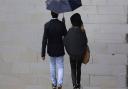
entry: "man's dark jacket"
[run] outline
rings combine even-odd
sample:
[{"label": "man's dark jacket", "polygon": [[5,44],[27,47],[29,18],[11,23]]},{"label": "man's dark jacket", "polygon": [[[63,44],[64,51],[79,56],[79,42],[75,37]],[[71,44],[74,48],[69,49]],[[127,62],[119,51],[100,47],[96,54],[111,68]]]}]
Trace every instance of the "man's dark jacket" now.
[{"label": "man's dark jacket", "polygon": [[57,19],[53,19],[51,20],[45,24],[44,28],[44,32],[42,44],[42,52],[41,56],[44,57],[45,55],[46,47],[47,45],[47,51],[49,56],[54,57],[62,56],[66,53],[64,51],[63,36],[65,36],[67,32],[64,22],[60,21]]},{"label": "man's dark jacket", "polygon": [[74,27],[70,28],[67,34],[64,39],[64,42],[67,53],[71,56],[82,56],[84,52],[84,50],[87,46],[87,41],[88,43],[87,37],[85,31],[83,31],[79,28],[77,27]]}]

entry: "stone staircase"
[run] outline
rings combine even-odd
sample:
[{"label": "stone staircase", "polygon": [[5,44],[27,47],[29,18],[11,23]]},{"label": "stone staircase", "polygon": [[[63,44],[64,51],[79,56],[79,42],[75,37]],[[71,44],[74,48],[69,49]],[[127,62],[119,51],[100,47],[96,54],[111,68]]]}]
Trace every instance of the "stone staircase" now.
[{"label": "stone staircase", "polygon": [[[50,13],[45,8],[45,1],[43,0],[0,0],[0,89],[51,89],[51,85],[49,76],[49,57],[47,56],[45,61],[42,61],[40,55],[42,37],[43,33],[43,29],[44,23],[50,19]],[[127,26],[128,18],[128,0],[82,0],[83,6],[73,12],[65,13],[67,29],[71,26],[69,18],[73,13],[78,12],[81,14],[87,34],[89,42],[89,46],[91,50],[91,55],[90,62],[86,65],[82,65],[82,88],[85,89],[127,89],[127,75],[128,53],[128,45],[125,38],[128,31],[128,24]],[[72,89],[72,86],[70,72],[70,68],[68,55],[65,55],[65,71],[64,84],[63,89]],[[62,15],[58,18],[61,19]]]}]

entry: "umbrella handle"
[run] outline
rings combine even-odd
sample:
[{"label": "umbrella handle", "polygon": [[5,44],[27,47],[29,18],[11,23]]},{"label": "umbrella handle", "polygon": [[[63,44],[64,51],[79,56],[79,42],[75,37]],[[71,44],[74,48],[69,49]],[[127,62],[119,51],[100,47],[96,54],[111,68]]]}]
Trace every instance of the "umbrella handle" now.
[{"label": "umbrella handle", "polygon": [[64,17],[64,12],[63,14],[63,19]]},{"label": "umbrella handle", "polygon": [[62,22],[66,23],[65,22],[65,20],[64,13],[63,14]]}]

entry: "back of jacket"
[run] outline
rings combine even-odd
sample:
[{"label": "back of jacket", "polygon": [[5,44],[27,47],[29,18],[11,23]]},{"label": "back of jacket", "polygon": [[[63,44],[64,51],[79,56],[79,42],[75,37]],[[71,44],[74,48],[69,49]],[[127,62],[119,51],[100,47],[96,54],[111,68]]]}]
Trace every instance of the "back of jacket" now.
[{"label": "back of jacket", "polygon": [[47,51],[49,55],[50,56],[54,57],[63,56],[64,54],[64,47],[63,40],[63,36],[65,36],[67,32],[65,25],[65,24],[57,19],[52,19],[52,20],[45,24],[44,29],[44,34],[42,44],[42,56],[45,56],[46,44],[47,46]]},{"label": "back of jacket", "polygon": [[84,49],[87,45],[87,38],[85,32],[82,32],[80,28],[76,27],[71,27],[73,28],[70,28],[65,38],[64,42],[66,50],[69,55],[77,56],[81,56],[83,54],[84,50]]}]

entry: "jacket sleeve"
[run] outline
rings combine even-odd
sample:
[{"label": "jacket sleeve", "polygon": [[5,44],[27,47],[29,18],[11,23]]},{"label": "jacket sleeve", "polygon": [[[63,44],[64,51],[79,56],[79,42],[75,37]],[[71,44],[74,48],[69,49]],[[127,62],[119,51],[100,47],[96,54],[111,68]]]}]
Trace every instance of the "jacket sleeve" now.
[{"label": "jacket sleeve", "polygon": [[46,48],[47,42],[47,37],[48,39],[47,34],[47,29],[48,31],[46,23],[44,27],[44,32],[42,42],[42,50],[41,57],[45,57]]}]

